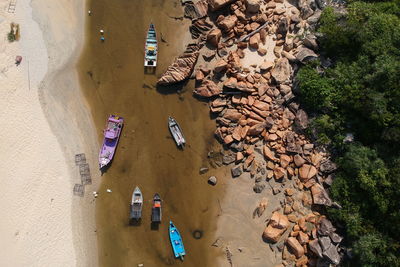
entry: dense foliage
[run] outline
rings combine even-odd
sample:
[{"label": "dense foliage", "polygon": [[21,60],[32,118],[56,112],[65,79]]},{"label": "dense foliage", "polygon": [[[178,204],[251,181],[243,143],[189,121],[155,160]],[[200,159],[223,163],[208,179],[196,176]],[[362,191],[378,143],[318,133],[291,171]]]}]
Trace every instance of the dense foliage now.
[{"label": "dense foliage", "polygon": [[[348,246],[352,249],[353,257],[348,264],[352,266],[400,266],[400,233],[397,228],[400,224],[400,4],[400,0],[390,1],[351,1],[344,12],[336,12],[331,7],[324,10],[319,26],[321,51],[327,57],[333,59],[334,65],[322,71],[315,62],[303,67],[298,74],[301,101],[310,113],[316,114],[309,132],[316,142],[331,147],[337,154],[337,161],[340,167],[331,189],[331,195],[344,208],[329,210],[331,217],[344,227]],[[355,140],[347,143],[343,141],[347,133],[353,134]]]}]

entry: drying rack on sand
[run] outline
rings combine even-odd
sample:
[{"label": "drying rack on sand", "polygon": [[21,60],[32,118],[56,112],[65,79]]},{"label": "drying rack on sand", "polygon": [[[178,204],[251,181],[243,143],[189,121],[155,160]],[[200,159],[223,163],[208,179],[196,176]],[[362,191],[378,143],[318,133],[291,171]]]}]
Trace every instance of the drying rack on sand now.
[{"label": "drying rack on sand", "polygon": [[89,165],[86,161],[86,157],[84,153],[80,153],[75,155],[75,165],[79,166],[79,171],[81,179],[81,184],[75,184],[74,187],[73,191],[74,195],[76,195],[82,197],[84,196],[85,189],[85,185],[91,184],[92,182]]}]

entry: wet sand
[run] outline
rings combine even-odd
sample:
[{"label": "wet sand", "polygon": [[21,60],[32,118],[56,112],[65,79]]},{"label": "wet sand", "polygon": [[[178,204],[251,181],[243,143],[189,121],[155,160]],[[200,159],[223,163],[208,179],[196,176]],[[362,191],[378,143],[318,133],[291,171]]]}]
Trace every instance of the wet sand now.
[{"label": "wet sand", "polygon": [[[85,47],[78,68],[81,83],[92,113],[98,133],[97,139],[101,140],[106,118],[110,113],[122,116],[126,119],[121,139],[112,165],[103,176],[96,207],[97,232],[99,245],[99,260],[101,266],[135,266],[140,263],[149,266],[179,265],[184,266],[213,266],[218,252],[210,246],[213,242],[217,216],[220,211],[218,202],[221,197],[222,188],[218,185],[214,187],[207,184],[208,177],[219,172],[211,168],[207,174],[199,175],[199,167],[208,166],[207,153],[214,148],[217,150],[219,146],[212,135],[216,125],[209,117],[209,110],[206,104],[193,98],[192,93],[193,83],[186,85],[180,95],[176,94],[176,89],[157,89],[155,85],[157,79],[178,54],[183,51],[186,43],[190,40],[188,32],[189,21],[170,18],[182,16],[183,11],[179,1],[166,0],[132,1],[117,0],[111,1],[97,0],[88,2],[88,8],[92,13],[86,25],[87,36]],[[156,74],[145,74],[143,66],[143,60],[145,35],[151,20],[155,24],[159,42],[159,60]],[[176,225],[182,234],[187,254],[184,262],[174,259],[169,241],[167,228],[170,218]],[[137,184],[144,194],[144,205],[141,225],[128,225],[129,205],[133,189]],[[184,151],[178,150],[170,135],[167,126],[168,115],[175,117],[181,125],[187,140],[187,146]],[[151,200],[157,191],[163,199],[163,221],[158,229],[153,229],[150,224]],[[204,233],[200,240],[193,238],[192,233],[198,229]],[[100,42],[100,28],[105,31],[105,43]],[[167,42],[161,42],[161,34]],[[113,193],[105,192],[109,188]]]}]

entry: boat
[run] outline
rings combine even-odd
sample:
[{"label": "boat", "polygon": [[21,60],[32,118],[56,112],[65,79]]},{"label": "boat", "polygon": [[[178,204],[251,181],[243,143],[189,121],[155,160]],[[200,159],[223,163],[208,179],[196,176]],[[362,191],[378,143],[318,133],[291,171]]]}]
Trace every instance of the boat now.
[{"label": "boat", "polygon": [[158,47],[156,33],[155,29],[154,24],[151,23],[148,30],[145,45],[145,49],[144,66],[147,67],[156,67],[157,63],[157,57]]},{"label": "boat", "polygon": [[171,117],[169,117],[168,122],[169,129],[178,147],[179,147],[183,148],[186,142],[181,129],[179,125],[175,119]]},{"label": "boat", "polygon": [[141,217],[143,202],[143,196],[141,191],[137,185],[133,192],[132,196],[131,205],[130,219],[139,220]]},{"label": "boat", "polygon": [[151,217],[151,221],[154,223],[160,223],[161,221],[162,216],[161,205],[161,199],[158,193],[156,193],[153,198],[153,203]]},{"label": "boat", "polygon": [[107,121],[106,129],[104,131],[104,138],[102,147],[99,154],[99,165],[100,169],[104,168],[110,163],[114,156],[124,122],[123,118],[115,115],[110,115]]},{"label": "boat", "polygon": [[170,222],[169,229],[169,233],[170,239],[174,254],[175,258],[179,258],[182,260],[184,259],[182,258],[186,255],[182,239],[180,234],[178,230],[172,222],[171,220]]}]

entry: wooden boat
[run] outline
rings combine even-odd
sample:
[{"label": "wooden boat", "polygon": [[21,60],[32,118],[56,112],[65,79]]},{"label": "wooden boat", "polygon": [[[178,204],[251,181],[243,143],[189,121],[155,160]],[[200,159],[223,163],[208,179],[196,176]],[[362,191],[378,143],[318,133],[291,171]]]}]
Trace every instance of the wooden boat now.
[{"label": "wooden boat", "polygon": [[152,210],[151,221],[155,223],[160,223],[161,221],[162,216],[161,203],[161,199],[158,193],[156,193],[153,198],[153,205]]},{"label": "wooden boat", "polygon": [[107,121],[106,129],[104,131],[104,135],[103,144],[99,154],[99,168],[101,169],[105,167],[110,163],[114,156],[115,152],[119,139],[123,125],[124,121],[122,117],[113,115],[110,115]]},{"label": "wooden boat", "polygon": [[145,45],[145,49],[144,66],[147,67],[156,67],[157,63],[157,57],[158,47],[156,33],[154,25],[151,23],[148,30]]},{"label": "wooden boat", "polygon": [[179,147],[183,148],[186,142],[181,129],[179,125],[175,119],[171,117],[169,117],[168,122],[169,129],[178,147]]},{"label": "wooden boat", "polygon": [[136,187],[133,192],[132,196],[131,205],[130,219],[132,219],[139,220],[141,217],[143,202],[143,196],[141,190],[138,188],[140,187]]},{"label": "wooden boat", "polygon": [[172,222],[171,220],[170,222],[169,229],[169,233],[170,239],[174,254],[175,258],[179,258],[182,260],[184,259],[182,258],[186,255],[182,239],[180,234],[178,230]]}]

